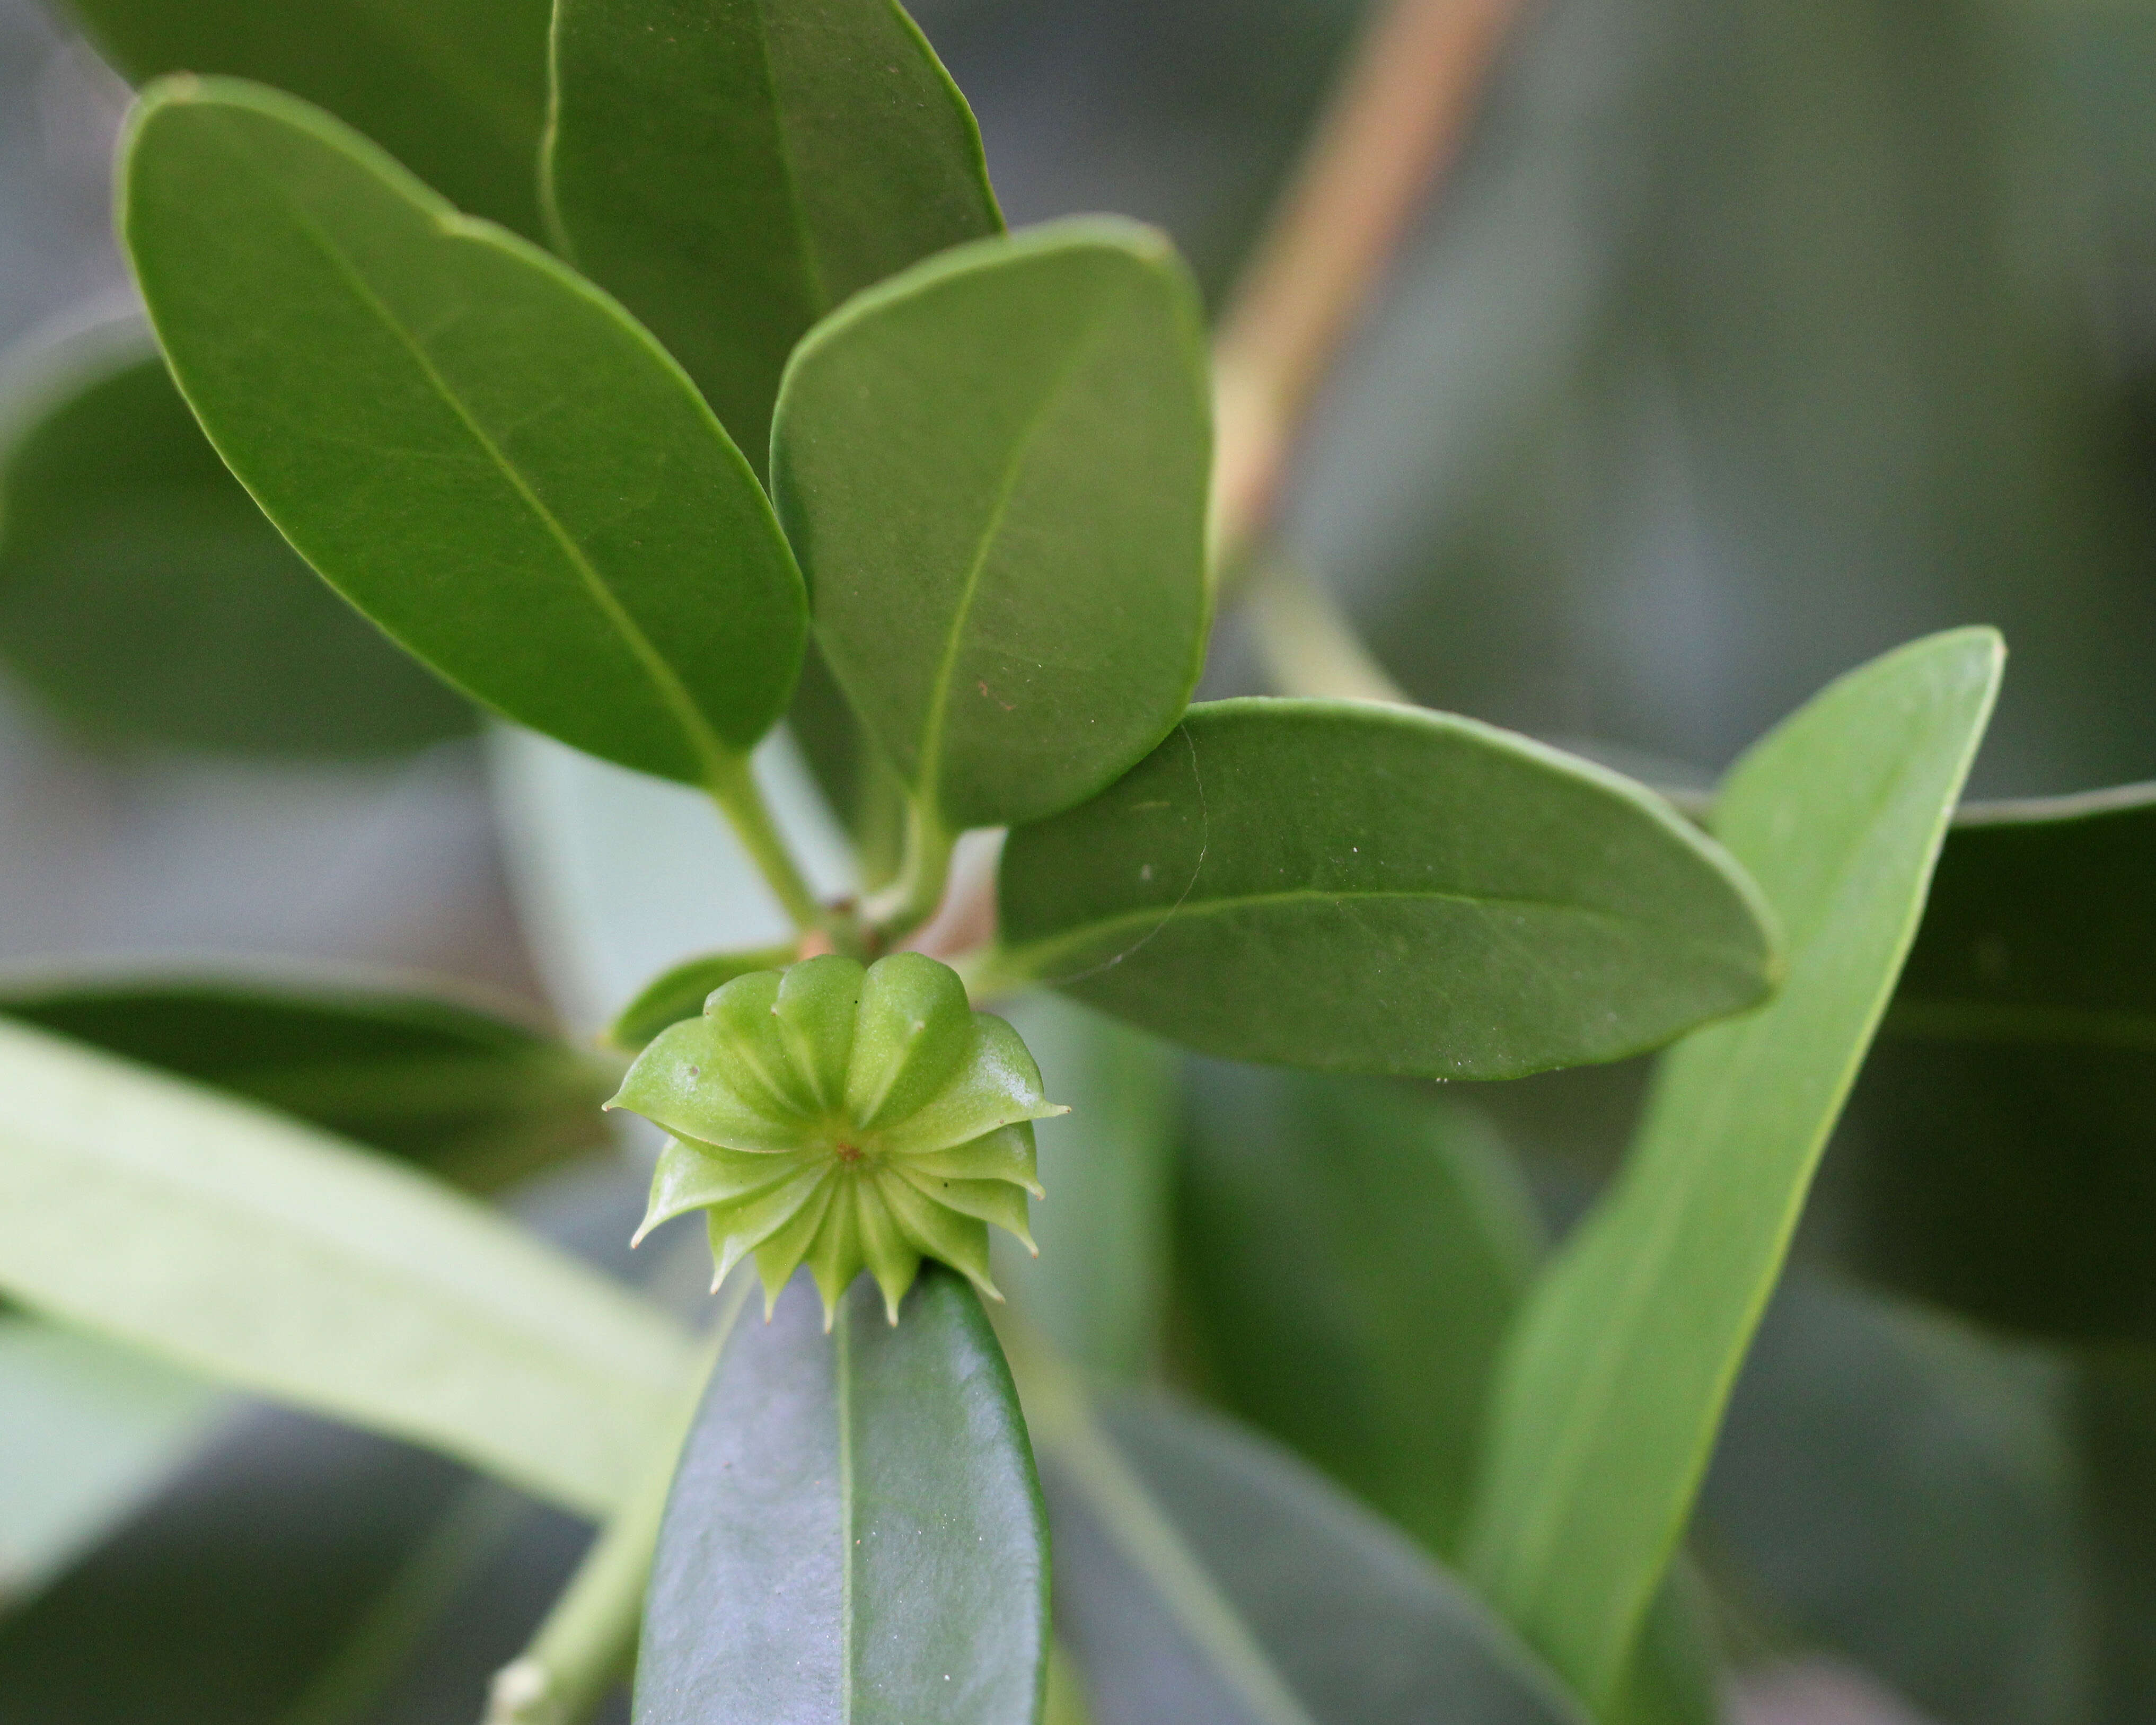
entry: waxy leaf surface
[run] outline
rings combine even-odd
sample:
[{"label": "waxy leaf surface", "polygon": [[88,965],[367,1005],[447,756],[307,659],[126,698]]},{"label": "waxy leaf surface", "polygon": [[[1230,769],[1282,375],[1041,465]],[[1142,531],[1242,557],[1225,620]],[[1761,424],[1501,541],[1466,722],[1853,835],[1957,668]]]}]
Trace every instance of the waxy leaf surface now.
[{"label": "waxy leaf surface", "polygon": [[96,46],[128,80],[140,84],[167,73],[217,74],[249,79],[287,91],[327,110],[376,142],[460,208],[539,238],[538,157],[547,107],[547,0],[316,0],[302,7],[247,0],[63,0]]},{"label": "waxy leaf surface", "polygon": [[1741,759],[1717,796],[1712,827],[1763,885],[1791,942],[1789,976],[1775,1001],[1758,1013],[1691,1037],[1665,1060],[1638,1137],[1617,1183],[1543,1275],[1507,1344],[1466,1545],[1469,1570],[1488,1596],[1594,1706],[1611,1698],[1688,1515],[1732,1383],[1782,1262],[1817,1160],[1912,939],[1934,860],[1996,691],[2003,653],[1995,633],[1972,629],[1923,639],[1843,677]]},{"label": "waxy leaf surface", "polygon": [[11,411],[14,422],[0,475],[0,645],[13,669],[91,742],[300,757],[380,755],[412,750],[472,728],[472,711],[331,593],[292,551],[206,441],[141,324],[131,319],[84,331],[38,357]]},{"label": "waxy leaf surface", "polygon": [[1031,1725],[1039,1717],[1048,1646],[1046,1528],[1028,1438],[1004,1358],[975,1295],[956,1274],[927,1266],[891,1326],[872,1282],[857,1281],[826,1335],[816,1291],[805,1272],[784,1291],[767,1326],[750,1317],[735,1327],[685,1446],[667,1507],[648,1592],[635,1695],[636,1725],[783,1725],[842,1718],[860,1725]]},{"label": "waxy leaf surface", "polygon": [[690,1342],[655,1309],[470,1200],[310,1127],[34,1029],[0,1024],[0,1291],[29,1307],[260,1394],[438,1448],[576,1511],[604,1512],[626,1486],[685,1380]]},{"label": "waxy leaf surface", "polygon": [[1194,288],[1162,236],[1129,223],[1091,219],[1056,223],[947,252],[854,299],[806,336],[787,371],[773,429],[773,497],[810,584],[819,648],[864,724],[933,819],[951,831],[1040,817],[1095,793],[1158,742],[1185,706],[1201,663],[1207,611],[1204,535],[1210,436],[1204,341]]},{"label": "waxy leaf surface", "polygon": [[614,1063],[572,1049],[526,1024],[471,1006],[336,978],[234,977],[119,976],[64,983],[0,982],[0,1014],[278,1109],[341,1135],[411,1160],[454,1184],[485,1192],[606,1139],[602,1106],[619,1078]]},{"label": "waxy leaf surface", "polygon": [[1250,699],[1197,706],[1150,757],[1104,793],[1060,816],[1013,831],[1001,861],[1001,922],[1009,967],[1209,1054],[1328,1069],[1491,1079],[1632,1054],[1760,999],[1777,967],[1765,911],[1742,870],[1650,793],[1617,776],[1496,728],[1450,716],[1342,701]]},{"label": "waxy leaf surface", "polygon": [[617,305],[542,252],[491,225],[461,216],[346,127],[286,96],[231,80],[172,79],[145,95],[123,147],[121,231],[174,376],[221,454],[293,545],[344,595],[437,671],[504,713],[588,752],[661,777],[706,784],[730,770],[782,711],[798,670],[806,620],[801,581],[753,475],[681,372]]},{"label": "waxy leaf surface", "polygon": [[567,256],[624,302],[682,362],[746,453],[762,469],[781,372],[801,335],[846,298],[934,252],[1001,230],[972,113],[917,28],[892,0],[561,0],[554,24],[554,116],[546,157],[548,203]]}]

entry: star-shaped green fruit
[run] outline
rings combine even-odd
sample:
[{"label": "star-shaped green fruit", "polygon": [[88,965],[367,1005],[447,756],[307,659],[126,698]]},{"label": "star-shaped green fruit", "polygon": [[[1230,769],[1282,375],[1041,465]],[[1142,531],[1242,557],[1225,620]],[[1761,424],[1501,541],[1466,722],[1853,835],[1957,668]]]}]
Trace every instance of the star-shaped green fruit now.
[{"label": "star-shaped green fruit", "polygon": [[891,1322],[924,1255],[952,1265],[992,1298],[987,1224],[1002,1226],[1031,1249],[1026,1195],[1040,1196],[1032,1121],[1067,1111],[1044,1101],[1038,1067],[1016,1032],[1001,1019],[973,1010],[960,978],[947,966],[918,953],[896,953],[870,966],[830,955],[732,979],[709,996],[701,1017],[672,1024],[639,1055],[612,1104],[639,1112],[675,1136],[660,1157],[639,1240],[658,1224],[697,1209],[706,1210],[717,1283],[752,1252],[770,1306],[799,1264],[808,1262],[824,1301],[827,1329],[837,1301],[864,1266],[876,1277]]}]

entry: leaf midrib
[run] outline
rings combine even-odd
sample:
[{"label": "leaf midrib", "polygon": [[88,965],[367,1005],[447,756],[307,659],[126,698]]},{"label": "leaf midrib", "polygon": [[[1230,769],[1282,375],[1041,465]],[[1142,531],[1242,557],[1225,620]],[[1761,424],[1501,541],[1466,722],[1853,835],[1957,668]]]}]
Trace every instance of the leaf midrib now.
[{"label": "leaf midrib", "polygon": [[[704,767],[706,781],[715,780],[733,757],[696,705],[679,675],[661,655],[566,527],[531,489],[516,466],[472,414],[413,335],[379,298],[350,259],[275,172],[263,172],[244,131],[222,116],[213,116],[232,151],[288,209],[297,228],[402,348],[556,544],[593,601],[628,646]],[[487,244],[485,236],[461,229],[467,218],[421,209],[420,213],[437,238],[448,243]]]},{"label": "leaf midrib", "polygon": [[931,685],[918,746],[920,800],[930,810],[938,807],[943,763],[941,758],[957,662],[970,614],[977,601],[986,565],[994,548],[1033,446],[1095,344],[1124,294],[1105,296],[1096,305],[1014,443],[1009,458],[978,536]]},{"label": "leaf midrib", "polygon": [[[1005,957],[1037,974],[1039,967],[1123,933],[1142,934],[1148,938],[1180,917],[1229,914],[1244,910],[1297,903],[1322,903],[1337,906],[1353,902],[1404,901],[1458,904],[1484,911],[1544,911],[1625,927],[1659,930],[1671,927],[1646,917],[1578,903],[1433,889],[1353,889],[1333,891],[1314,887],[1287,889],[1196,900],[1117,913],[1065,932],[1042,936],[1005,948]],[[1742,968],[1763,968],[1763,956],[1756,950],[1720,941],[1687,941],[1686,947],[1703,955],[1726,957]]]}]

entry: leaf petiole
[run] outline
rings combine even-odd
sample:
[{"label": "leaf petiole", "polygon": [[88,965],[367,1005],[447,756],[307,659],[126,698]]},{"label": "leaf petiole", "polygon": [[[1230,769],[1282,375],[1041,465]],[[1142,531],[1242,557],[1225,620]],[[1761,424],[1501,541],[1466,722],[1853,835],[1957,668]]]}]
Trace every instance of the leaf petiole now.
[{"label": "leaf petiole", "polygon": [[804,933],[829,927],[830,916],[802,872],[754,778],[747,755],[723,752],[716,757],[707,791],[797,929]]},{"label": "leaf petiole", "polygon": [[944,827],[926,796],[914,794],[907,798],[906,843],[901,875],[891,888],[865,907],[865,917],[885,944],[893,943],[930,920],[939,908],[947,889],[956,835]]}]

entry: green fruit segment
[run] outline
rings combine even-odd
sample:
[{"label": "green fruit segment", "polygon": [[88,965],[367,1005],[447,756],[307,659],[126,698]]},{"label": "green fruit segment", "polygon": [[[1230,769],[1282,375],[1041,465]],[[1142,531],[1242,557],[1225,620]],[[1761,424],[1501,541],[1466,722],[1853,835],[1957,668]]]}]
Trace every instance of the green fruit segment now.
[{"label": "green fruit segment", "polygon": [[1040,1195],[1031,1122],[1065,1111],[1044,1100],[1038,1068],[1017,1033],[1001,1019],[973,1011],[957,973],[920,953],[899,953],[867,967],[834,954],[736,978],[711,993],[702,1015],[663,1029],[634,1064],[613,1104],[641,1114],[675,1135],[655,1169],[649,1207],[638,1235],[692,1209],[706,1211],[718,1281],[752,1253],[770,1303],[801,1264],[809,1266],[829,1314],[864,1266],[875,1276],[892,1322],[924,1255],[952,1265],[991,1298],[988,1225],[1000,1226],[1032,1249],[1026,1198]]}]

